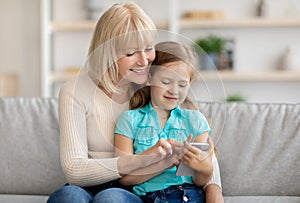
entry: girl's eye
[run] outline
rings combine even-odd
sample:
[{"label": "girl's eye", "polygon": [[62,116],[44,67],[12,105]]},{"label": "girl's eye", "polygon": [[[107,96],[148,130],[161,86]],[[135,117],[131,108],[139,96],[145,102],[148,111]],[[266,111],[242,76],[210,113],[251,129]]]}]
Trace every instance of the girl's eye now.
[{"label": "girl's eye", "polygon": [[162,84],[166,85],[170,84],[170,82],[166,80],[162,80],[162,82],[161,80]]},{"label": "girl's eye", "polygon": [[182,83],[178,85],[180,86],[178,87],[187,87],[188,83]]}]

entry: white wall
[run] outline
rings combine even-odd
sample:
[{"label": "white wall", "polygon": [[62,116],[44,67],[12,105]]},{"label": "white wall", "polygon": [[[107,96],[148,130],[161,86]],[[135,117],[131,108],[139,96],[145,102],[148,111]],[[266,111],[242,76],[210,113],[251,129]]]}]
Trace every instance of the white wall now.
[{"label": "white wall", "polygon": [[19,94],[22,96],[40,96],[40,48],[39,7],[39,0],[0,0],[0,23],[1,27],[0,38],[0,58],[1,56],[0,65],[0,72],[14,72],[18,73],[19,81]]}]

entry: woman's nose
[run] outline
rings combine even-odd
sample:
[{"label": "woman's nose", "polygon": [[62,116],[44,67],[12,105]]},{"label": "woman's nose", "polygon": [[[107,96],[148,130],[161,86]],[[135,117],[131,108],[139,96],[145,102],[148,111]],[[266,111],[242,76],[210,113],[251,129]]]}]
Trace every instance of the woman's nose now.
[{"label": "woman's nose", "polygon": [[148,60],[147,55],[144,51],[140,51],[138,55],[138,62],[137,60],[138,65],[143,66],[147,66],[148,64]]}]

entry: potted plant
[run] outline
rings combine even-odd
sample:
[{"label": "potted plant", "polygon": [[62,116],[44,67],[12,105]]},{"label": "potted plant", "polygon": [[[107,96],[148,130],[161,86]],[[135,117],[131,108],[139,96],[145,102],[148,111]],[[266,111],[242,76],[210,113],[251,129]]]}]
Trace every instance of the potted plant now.
[{"label": "potted plant", "polygon": [[203,70],[214,70],[219,64],[218,59],[221,54],[225,49],[225,40],[215,35],[210,35],[206,37],[198,39],[196,42],[195,51],[199,54],[200,58],[200,62]]},{"label": "potted plant", "polygon": [[243,95],[237,94],[232,94],[234,95],[229,95],[226,99],[227,102],[245,102],[246,101],[245,97],[241,96]]}]

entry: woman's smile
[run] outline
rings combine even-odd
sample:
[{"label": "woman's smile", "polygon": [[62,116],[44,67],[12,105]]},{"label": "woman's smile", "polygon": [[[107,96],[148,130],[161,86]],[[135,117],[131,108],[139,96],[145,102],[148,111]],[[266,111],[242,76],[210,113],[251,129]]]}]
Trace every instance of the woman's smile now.
[{"label": "woman's smile", "polygon": [[134,69],[132,68],[129,70],[139,75],[143,75],[148,73],[148,68],[147,67],[145,68],[138,68]]}]

